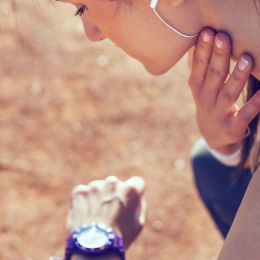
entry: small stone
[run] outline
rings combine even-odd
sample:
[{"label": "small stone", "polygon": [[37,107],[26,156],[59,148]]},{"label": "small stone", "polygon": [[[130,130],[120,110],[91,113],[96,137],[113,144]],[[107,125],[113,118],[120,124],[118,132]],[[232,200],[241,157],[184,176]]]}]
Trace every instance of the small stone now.
[{"label": "small stone", "polygon": [[160,220],[156,220],[152,222],[152,226],[154,230],[158,232],[162,231],[163,227],[163,224]]},{"label": "small stone", "polygon": [[84,129],[83,128],[82,124],[79,122],[75,122],[72,126],[72,131],[76,133],[80,133],[83,132]]},{"label": "small stone", "polygon": [[183,170],[185,167],[185,161],[182,159],[178,159],[176,160],[175,160],[174,164],[174,168],[177,170]]},{"label": "small stone", "polygon": [[31,94],[34,96],[38,96],[42,94],[42,89],[43,91],[42,86],[38,83],[33,83],[30,88]]},{"label": "small stone", "polygon": [[106,67],[109,63],[109,57],[107,55],[103,54],[102,54],[98,56],[96,60],[97,65],[102,68]]}]

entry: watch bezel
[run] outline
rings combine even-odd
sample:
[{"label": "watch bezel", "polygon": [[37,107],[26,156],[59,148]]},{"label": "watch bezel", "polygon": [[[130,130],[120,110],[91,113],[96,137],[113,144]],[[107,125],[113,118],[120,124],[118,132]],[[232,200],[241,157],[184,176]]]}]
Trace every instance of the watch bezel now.
[{"label": "watch bezel", "polygon": [[[116,254],[119,255],[122,260],[126,259],[125,258],[125,253],[124,244],[122,238],[119,236],[117,234],[112,228],[102,223],[97,223],[93,222],[90,224],[83,225],[71,233],[67,240],[67,243],[65,255],[65,260],[70,260],[72,255],[74,254],[78,254],[84,256],[98,256],[108,252],[111,252]],[[95,227],[107,235],[108,241],[104,246],[96,248],[89,248],[82,245],[78,240],[78,236],[87,230],[89,230],[93,227]]]},{"label": "watch bezel", "polygon": [[[101,254],[104,252],[113,245],[113,239],[115,239],[115,234],[114,234],[112,229],[108,227],[101,223],[97,224],[96,223],[92,223],[89,225],[85,225],[81,226],[81,228],[77,230],[76,231],[73,235],[75,239],[75,245],[80,249],[87,252],[97,254],[95,253],[99,253]],[[100,247],[94,248],[86,247],[80,243],[79,239],[79,235],[87,231],[89,231],[93,228],[94,228],[106,235],[107,241],[108,242],[104,245]]]}]

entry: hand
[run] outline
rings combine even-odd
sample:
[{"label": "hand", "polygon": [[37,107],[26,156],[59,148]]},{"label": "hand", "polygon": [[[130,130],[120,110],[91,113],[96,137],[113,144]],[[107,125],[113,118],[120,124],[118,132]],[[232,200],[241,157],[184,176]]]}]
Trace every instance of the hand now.
[{"label": "hand", "polygon": [[240,109],[236,103],[249,77],[253,67],[253,60],[249,55],[243,54],[232,73],[228,77],[230,65],[231,49],[231,43],[229,37],[223,33],[215,33],[212,29],[206,28],[201,33],[195,48],[192,65],[192,70],[189,82],[197,108],[197,122],[202,135],[205,139],[210,147],[218,150],[224,153],[232,153],[238,148],[247,131],[248,124],[258,115],[260,108],[260,90],[246,103]]},{"label": "hand", "polygon": [[93,222],[101,222],[113,228],[123,237],[124,242],[126,249],[134,241],[140,232],[145,222],[145,218],[146,204],[143,197],[144,189],[144,181],[139,177],[133,177],[125,181],[120,181],[117,177],[111,176],[103,180],[96,180],[91,182],[87,185],[79,185],[73,189],[72,195],[71,206],[68,213],[67,224],[67,229],[71,231],[84,224],[87,224]]}]

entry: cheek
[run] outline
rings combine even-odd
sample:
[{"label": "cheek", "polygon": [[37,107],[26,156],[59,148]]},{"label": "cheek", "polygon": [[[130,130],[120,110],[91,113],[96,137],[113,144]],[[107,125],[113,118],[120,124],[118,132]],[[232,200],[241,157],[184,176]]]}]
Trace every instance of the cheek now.
[{"label": "cheek", "polygon": [[115,11],[117,6],[116,1],[99,1],[105,4],[100,4],[98,0],[98,4],[90,7],[91,12],[89,12],[88,16],[98,28],[119,47],[125,51],[129,55],[142,62],[147,70],[151,73],[157,75],[164,73],[174,65],[194,43],[193,41],[182,38],[164,26],[150,11],[146,11],[142,9],[135,8],[135,11],[131,10],[129,11],[119,10],[117,14]]}]

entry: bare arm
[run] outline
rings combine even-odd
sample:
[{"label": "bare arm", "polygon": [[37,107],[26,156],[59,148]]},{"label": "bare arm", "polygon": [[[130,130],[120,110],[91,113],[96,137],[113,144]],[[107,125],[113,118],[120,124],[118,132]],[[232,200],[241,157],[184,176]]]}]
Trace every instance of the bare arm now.
[{"label": "bare arm", "polygon": [[255,172],[246,192],[243,200],[234,221],[223,247],[220,253],[218,260],[228,260],[232,259],[241,260],[247,260],[260,259],[260,197],[260,168],[259,166],[256,172]]}]

